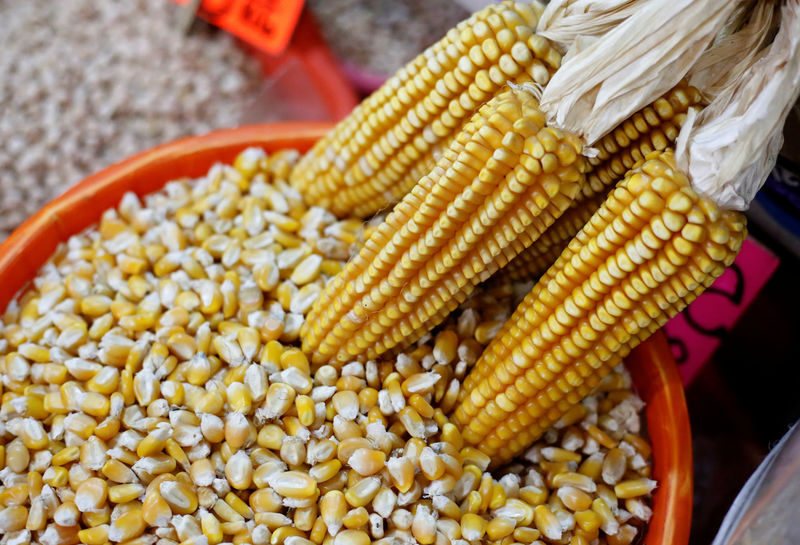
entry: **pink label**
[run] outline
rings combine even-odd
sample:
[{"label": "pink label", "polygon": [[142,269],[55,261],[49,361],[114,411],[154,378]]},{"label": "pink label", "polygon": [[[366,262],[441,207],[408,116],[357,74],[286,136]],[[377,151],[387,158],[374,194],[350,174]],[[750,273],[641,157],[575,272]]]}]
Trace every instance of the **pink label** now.
[{"label": "pink label", "polygon": [[664,329],[677,362],[683,383],[688,385],[713,353],[727,333],[746,309],[777,267],[779,260],[776,256],[752,238],[748,237],[735,261],[723,275],[685,310],[667,323]]}]

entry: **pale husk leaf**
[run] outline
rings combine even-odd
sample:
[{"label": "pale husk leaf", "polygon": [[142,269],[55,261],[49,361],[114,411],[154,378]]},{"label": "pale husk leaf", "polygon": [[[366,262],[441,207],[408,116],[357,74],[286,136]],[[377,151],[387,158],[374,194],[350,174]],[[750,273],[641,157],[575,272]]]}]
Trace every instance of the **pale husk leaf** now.
[{"label": "pale husk leaf", "polygon": [[[748,2],[740,7],[731,19],[733,24],[726,26],[710,48],[706,50],[689,72],[688,77],[690,84],[699,90],[707,101],[712,101],[720,91],[730,84],[731,80],[751,65],[767,39],[774,21],[775,5],[772,1],[760,1],[754,7]],[[740,21],[749,15],[749,20],[742,26]]]},{"label": "pale husk leaf", "polygon": [[[738,0],[738,4],[715,39],[712,43],[712,47],[721,40],[742,29],[750,19],[751,14],[756,4],[764,4],[763,0]],[[775,2],[780,0],[769,0]]]},{"label": "pale husk leaf", "polygon": [[800,92],[800,0],[788,0],[781,10],[781,24],[775,39],[736,80],[718,94],[715,100],[694,118],[688,118],[682,129],[676,152],[679,167],[688,173],[696,190],[712,199],[720,206],[727,209],[746,210],[773,167],[782,141],[782,126]]},{"label": "pale husk leaf", "polygon": [[537,28],[537,33],[568,48],[578,36],[601,36],[630,16],[646,2],[651,0],[553,0],[547,6],[539,20]]},{"label": "pale husk leaf", "polygon": [[715,0],[651,0],[641,4],[636,12],[585,48],[567,55],[561,67],[548,84],[543,94],[541,107],[551,125],[579,134],[589,146],[634,112],[647,105],[673,87],[681,80],[720,30],[737,3]]}]

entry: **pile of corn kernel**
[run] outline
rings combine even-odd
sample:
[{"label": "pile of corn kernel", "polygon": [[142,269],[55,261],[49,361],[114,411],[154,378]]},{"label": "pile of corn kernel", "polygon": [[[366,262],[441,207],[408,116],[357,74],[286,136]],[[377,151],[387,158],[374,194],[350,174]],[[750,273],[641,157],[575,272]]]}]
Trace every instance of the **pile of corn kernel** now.
[{"label": "pile of corn kernel", "polygon": [[513,310],[516,294],[512,286],[489,285],[470,299],[436,332],[406,351],[380,361],[313,368],[297,344],[304,318],[326,281],[338,272],[371,227],[355,219],[338,220],[324,209],[308,207],[286,181],[298,154],[248,149],[231,166],[215,165],[204,178],[175,181],[141,201],[130,193],[93,228],[71,238],[41,270],[29,289],[9,305],[0,325],[0,545],[90,545],[212,545],[223,543],[262,545],[351,545],[417,543],[424,545],[511,544],[627,545],[639,538],[650,516],[650,446],[640,434],[642,402],[632,393],[629,375],[619,368],[516,463],[489,474],[490,457],[467,445],[446,415],[457,400],[461,380]]}]

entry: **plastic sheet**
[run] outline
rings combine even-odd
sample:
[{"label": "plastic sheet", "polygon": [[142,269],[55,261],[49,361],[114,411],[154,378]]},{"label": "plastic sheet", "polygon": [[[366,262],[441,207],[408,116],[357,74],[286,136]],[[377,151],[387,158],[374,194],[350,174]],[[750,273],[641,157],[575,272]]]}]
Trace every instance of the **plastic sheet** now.
[{"label": "plastic sheet", "polygon": [[795,424],[761,464],[742,489],[725,518],[712,545],[754,545],[758,544],[783,545],[795,545],[800,543],[800,527],[797,523],[797,516],[800,511],[800,425]]}]

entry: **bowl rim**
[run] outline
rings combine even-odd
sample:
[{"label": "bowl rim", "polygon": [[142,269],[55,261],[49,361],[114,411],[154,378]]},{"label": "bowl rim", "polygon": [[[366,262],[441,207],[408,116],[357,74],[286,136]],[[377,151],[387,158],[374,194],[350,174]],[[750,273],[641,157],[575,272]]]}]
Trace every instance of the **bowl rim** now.
[{"label": "bowl rim", "polygon": [[[305,151],[334,125],[326,122],[281,122],[239,127],[181,139],[144,151],[88,177],[46,205],[17,228],[0,246],[0,308],[4,311],[10,301],[23,289],[64,240],[98,221],[103,211],[117,205],[124,192],[133,191],[141,196],[159,189],[171,179],[202,176],[215,162],[230,162],[244,147],[259,146],[271,151],[288,148]],[[653,448],[654,476],[659,485],[653,496],[653,515],[644,541],[645,545],[684,545],[688,544],[692,510],[693,475],[690,425],[683,387],[665,334],[658,332],[632,352],[625,362],[639,394],[647,403],[646,412],[647,428]]]}]

